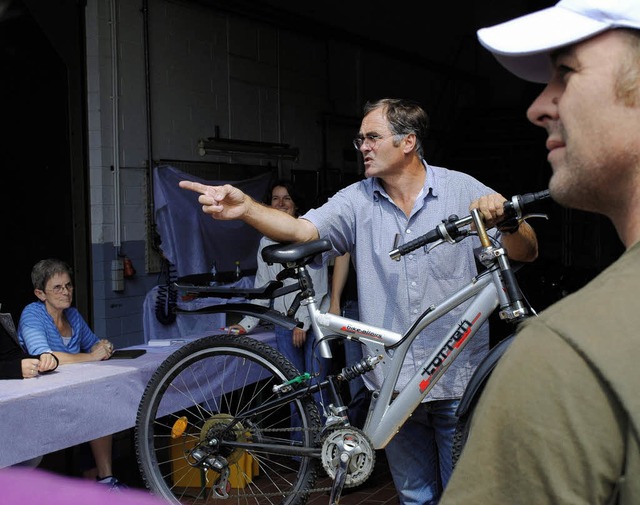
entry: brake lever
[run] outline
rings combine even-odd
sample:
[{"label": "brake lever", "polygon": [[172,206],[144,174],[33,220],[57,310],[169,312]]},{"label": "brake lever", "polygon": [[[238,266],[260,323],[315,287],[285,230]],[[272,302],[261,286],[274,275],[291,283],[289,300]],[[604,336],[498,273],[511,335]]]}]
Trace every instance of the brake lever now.
[{"label": "brake lever", "polygon": [[442,244],[447,242],[447,241],[443,239],[440,239],[435,242],[434,242],[429,246],[427,247],[426,252],[428,253],[432,251],[433,249]]},{"label": "brake lever", "polygon": [[528,214],[523,216],[520,220],[525,221],[532,218],[542,218],[546,220],[549,220],[549,216],[547,214],[537,213],[531,213],[533,214]]},{"label": "brake lever", "polygon": [[466,238],[471,234],[470,230],[461,230],[459,235],[454,238],[440,239],[430,245],[426,250],[427,253],[434,249],[436,247],[445,243],[455,244],[461,241]]}]

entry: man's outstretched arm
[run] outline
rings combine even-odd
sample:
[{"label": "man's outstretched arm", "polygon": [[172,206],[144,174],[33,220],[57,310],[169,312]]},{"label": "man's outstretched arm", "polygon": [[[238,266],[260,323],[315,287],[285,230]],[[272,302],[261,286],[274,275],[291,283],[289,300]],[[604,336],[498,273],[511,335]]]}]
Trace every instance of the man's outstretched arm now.
[{"label": "man's outstretched arm", "polygon": [[273,240],[280,242],[303,242],[318,239],[319,235],[318,231],[312,223],[304,219],[295,218],[286,213],[260,203],[232,185],[210,186],[186,180],[178,182],[180,187],[200,194],[198,201],[202,206],[203,212],[215,219],[224,220],[241,220]]}]

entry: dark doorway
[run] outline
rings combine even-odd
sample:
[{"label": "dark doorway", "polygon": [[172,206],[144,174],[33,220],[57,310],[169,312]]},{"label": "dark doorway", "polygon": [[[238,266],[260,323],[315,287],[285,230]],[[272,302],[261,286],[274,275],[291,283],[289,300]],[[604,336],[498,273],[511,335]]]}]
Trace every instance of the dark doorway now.
[{"label": "dark doorway", "polygon": [[[84,207],[85,194],[78,195],[76,173],[84,181],[81,168],[75,160],[73,130],[82,130],[82,125],[72,124],[71,119],[84,98],[83,94],[70,103],[71,89],[78,82],[79,66],[71,67],[56,46],[54,33],[78,34],[76,2],[57,2],[54,16],[30,8],[29,2],[0,0],[0,106],[2,122],[0,141],[0,164],[3,179],[0,188],[0,207],[3,220],[2,244],[5,269],[0,288],[1,311],[11,313],[16,323],[24,306],[35,300],[30,279],[31,266],[41,258],[58,257],[69,262],[78,274],[74,242],[77,238],[78,223],[85,222],[82,211],[76,215],[79,206]],[[87,275],[81,271],[76,280],[82,284]],[[71,7],[72,16],[67,16],[69,9],[59,8],[65,3]]]}]

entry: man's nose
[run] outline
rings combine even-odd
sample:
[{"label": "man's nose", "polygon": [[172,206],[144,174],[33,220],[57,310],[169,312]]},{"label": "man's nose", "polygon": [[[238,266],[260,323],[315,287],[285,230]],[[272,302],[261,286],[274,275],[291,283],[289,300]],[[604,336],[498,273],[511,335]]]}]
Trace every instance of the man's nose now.
[{"label": "man's nose", "polygon": [[550,83],[549,83],[530,105],[527,111],[527,117],[530,122],[540,127],[544,127],[546,122],[551,119],[558,119],[559,90]]}]

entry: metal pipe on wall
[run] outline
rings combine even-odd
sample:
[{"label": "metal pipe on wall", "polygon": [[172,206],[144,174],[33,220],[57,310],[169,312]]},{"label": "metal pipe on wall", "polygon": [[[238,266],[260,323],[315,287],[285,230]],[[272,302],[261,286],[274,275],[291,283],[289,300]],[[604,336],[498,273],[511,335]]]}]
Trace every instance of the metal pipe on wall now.
[{"label": "metal pipe on wall", "polygon": [[111,273],[112,291],[119,292],[124,290],[124,279],[123,275],[124,265],[123,261],[119,254],[121,245],[121,203],[120,180],[119,137],[119,77],[117,23],[117,9],[116,0],[110,0],[110,23],[111,45],[111,63],[112,77],[111,81],[112,117],[112,154],[114,225],[114,237],[115,257],[111,265]]},{"label": "metal pipe on wall", "polygon": [[111,81],[112,91],[111,95],[112,103],[112,164],[114,191],[114,246],[118,249],[121,245],[120,184],[119,136],[118,123],[119,125],[119,83],[118,49],[117,26],[117,8],[116,4],[117,0],[110,0],[110,23],[111,45],[111,63],[112,77]]},{"label": "metal pipe on wall", "polygon": [[149,10],[148,0],[144,0],[142,9],[143,19],[144,66],[145,70],[144,80],[145,80],[146,127],[147,143],[147,160],[148,194],[148,210],[149,214],[148,218],[153,230],[155,231],[154,206],[153,171],[152,123],[151,112],[151,95],[150,72],[150,54],[149,31]]}]

